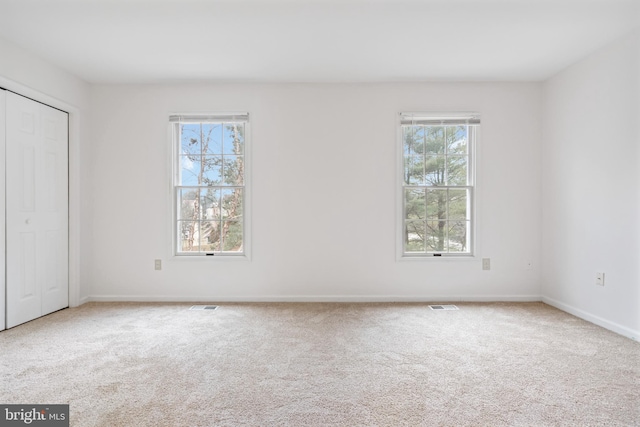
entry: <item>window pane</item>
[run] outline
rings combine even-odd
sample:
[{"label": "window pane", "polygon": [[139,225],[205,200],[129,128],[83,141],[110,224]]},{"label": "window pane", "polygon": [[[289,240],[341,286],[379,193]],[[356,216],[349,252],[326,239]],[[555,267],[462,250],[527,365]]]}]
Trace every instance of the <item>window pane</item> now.
[{"label": "window pane", "polygon": [[415,154],[415,144],[413,136],[414,130],[413,126],[403,126],[402,129],[403,153],[405,157],[408,155]]},{"label": "window pane", "polygon": [[203,159],[203,173],[202,180],[201,184],[209,186],[214,185],[218,185],[221,183],[222,163],[222,156],[205,156]]},{"label": "window pane", "polygon": [[447,185],[467,185],[467,157],[459,156],[447,156]]},{"label": "window pane", "polygon": [[183,188],[178,191],[178,204],[179,208],[178,217],[179,220],[198,220],[200,217],[199,190],[192,188]]},{"label": "window pane", "polygon": [[216,188],[203,188],[201,191],[201,200],[202,220],[220,220],[220,190]]},{"label": "window pane", "polygon": [[208,252],[244,252],[244,211],[245,123],[203,123],[176,123],[174,129],[174,150],[178,153],[175,166],[177,170],[174,183],[176,201],[175,214],[176,251],[203,255]]},{"label": "window pane", "polygon": [[405,155],[409,155],[422,154],[424,151],[424,136],[425,132],[423,126],[404,126],[403,131],[404,151]]},{"label": "window pane", "polygon": [[230,189],[226,188],[221,190],[222,198],[221,214],[222,218],[227,219],[237,219],[242,216],[243,194],[242,189],[239,188],[235,189]]},{"label": "window pane", "polygon": [[426,172],[425,181],[426,185],[445,185],[445,156],[427,156],[426,163]]},{"label": "window pane", "polygon": [[405,219],[425,219],[426,211],[425,189],[405,189]]},{"label": "window pane", "polygon": [[[472,192],[473,181],[470,172],[473,168],[471,154],[475,142],[473,128],[465,124],[461,125],[443,124],[448,115],[418,116],[433,124],[419,125],[401,125],[402,150],[403,156],[403,204],[404,240],[405,252],[412,252],[416,255],[434,253],[467,253],[471,252],[470,243]],[[452,118],[465,116],[453,113]]]},{"label": "window pane", "polygon": [[234,123],[224,124],[223,143],[223,154],[234,154],[238,155],[244,153],[244,126],[241,124]]},{"label": "window pane", "polygon": [[447,211],[447,189],[427,189],[427,219],[446,219]]},{"label": "window pane", "polygon": [[446,131],[447,149],[447,153],[449,154],[466,155],[468,152],[467,126],[448,126]]},{"label": "window pane", "polygon": [[203,221],[200,225],[201,230],[199,238],[200,246],[200,250],[204,252],[211,252],[220,250],[220,222],[216,221]]},{"label": "window pane", "polygon": [[468,191],[465,189],[449,189],[448,192],[448,220],[464,220],[468,219],[467,204],[467,197]]},{"label": "window pane", "polygon": [[445,154],[445,131],[443,126],[425,126],[425,149],[427,154]]},{"label": "window pane", "polygon": [[441,220],[439,221],[428,221],[427,224],[427,247],[429,252],[448,252],[447,237],[447,221]]},{"label": "window pane", "polygon": [[468,227],[469,221],[453,221],[449,223],[448,235],[449,239],[448,242],[449,252],[467,252]]},{"label": "window pane", "polygon": [[201,155],[200,128],[200,124],[182,124],[180,127],[181,131],[180,136],[181,140],[180,144],[180,154],[192,154]]},{"label": "window pane", "polygon": [[198,240],[199,230],[199,221],[178,221],[179,245],[179,250],[183,252],[198,252],[199,250]]},{"label": "window pane", "polygon": [[203,154],[214,155],[218,155],[222,154],[222,124],[217,124],[205,123],[202,125],[203,141]]},{"label": "window pane", "polygon": [[237,131],[235,135],[235,139],[236,139],[234,147],[234,153],[240,155],[245,154],[245,128],[244,124],[237,124]]},{"label": "window pane", "polygon": [[242,247],[243,238],[242,221],[223,221],[222,229],[223,251],[242,252]]},{"label": "window pane", "polygon": [[424,160],[422,156],[406,156],[405,159],[405,165],[404,176],[405,184],[410,185],[420,185],[424,184]]},{"label": "window pane", "polygon": [[180,176],[179,183],[186,186],[191,185],[199,185],[199,181],[201,170],[201,156],[188,156],[184,155],[180,157],[180,162],[181,166],[180,171]]},{"label": "window pane", "polygon": [[425,252],[425,225],[424,221],[407,221],[405,227],[405,240],[404,238],[405,250],[407,252]]},{"label": "window pane", "polygon": [[244,156],[229,155],[224,156],[224,183],[230,185],[243,185],[244,177]]}]

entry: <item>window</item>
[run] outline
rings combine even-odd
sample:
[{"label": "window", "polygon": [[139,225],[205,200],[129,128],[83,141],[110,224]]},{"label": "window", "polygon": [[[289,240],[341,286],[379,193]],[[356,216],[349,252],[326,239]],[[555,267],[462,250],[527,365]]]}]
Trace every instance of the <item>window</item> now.
[{"label": "window", "polygon": [[246,203],[247,199],[246,182],[246,154],[248,114],[202,115],[171,115],[170,120],[173,126],[174,156],[173,190],[174,194],[174,246],[176,255],[232,256],[245,255],[247,238]]},{"label": "window", "polygon": [[474,114],[420,114],[400,113],[402,172],[402,257],[437,256],[473,256],[474,157],[477,129],[480,123],[479,116]]}]

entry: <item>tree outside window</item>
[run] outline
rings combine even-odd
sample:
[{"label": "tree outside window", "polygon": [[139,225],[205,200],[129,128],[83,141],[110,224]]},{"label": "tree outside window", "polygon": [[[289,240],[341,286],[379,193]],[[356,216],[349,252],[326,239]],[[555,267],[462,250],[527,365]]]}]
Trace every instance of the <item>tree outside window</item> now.
[{"label": "tree outside window", "polygon": [[471,239],[472,235],[473,169],[473,146],[475,142],[475,121],[471,124],[466,120],[446,118],[426,118],[416,119],[412,116],[411,120],[403,120],[401,126],[403,161],[403,254],[407,256],[418,255],[470,255],[472,251]]},{"label": "tree outside window", "polygon": [[243,254],[245,235],[244,231],[245,183],[245,121],[197,121],[197,117],[183,121],[176,121],[174,132],[177,152],[175,182],[176,204],[176,232],[177,254],[196,255],[224,255]]}]

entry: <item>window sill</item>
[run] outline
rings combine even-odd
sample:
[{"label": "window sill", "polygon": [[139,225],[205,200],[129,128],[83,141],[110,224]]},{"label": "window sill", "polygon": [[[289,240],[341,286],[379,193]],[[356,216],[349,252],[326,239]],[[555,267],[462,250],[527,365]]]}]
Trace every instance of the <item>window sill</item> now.
[{"label": "window sill", "polygon": [[479,259],[477,256],[473,255],[435,256],[431,255],[414,255],[410,256],[404,255],[399,255],[396,260],[399,262],[413,262],[417,261],[432,262],[469,262],[478,261]]},{"label": "window sill", "polygon": [[233,262],[250,261],[250,257],[246,254],[240,255],[216,255],[212,256],[202,255],[178,255],[174,254],[171,258],[173,262],[174,261],[178,261],[195,262],[202,261],[207,262],[212,261],[216,262],[225,261]]}]

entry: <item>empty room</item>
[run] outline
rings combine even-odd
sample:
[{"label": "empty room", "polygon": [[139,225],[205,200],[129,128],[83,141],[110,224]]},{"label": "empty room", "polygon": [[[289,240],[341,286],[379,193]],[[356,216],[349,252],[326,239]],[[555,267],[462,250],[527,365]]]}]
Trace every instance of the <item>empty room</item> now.
[{"label": "empty room", "polygon": [[0,217],[4,256],[0,257],[0,426],[563,426],[640,426],[640,2],[631,0],[0,0]]}]

